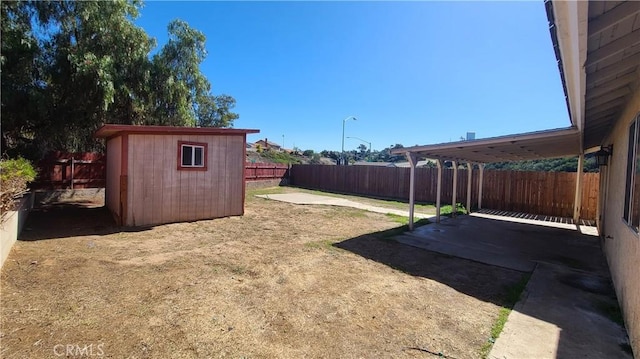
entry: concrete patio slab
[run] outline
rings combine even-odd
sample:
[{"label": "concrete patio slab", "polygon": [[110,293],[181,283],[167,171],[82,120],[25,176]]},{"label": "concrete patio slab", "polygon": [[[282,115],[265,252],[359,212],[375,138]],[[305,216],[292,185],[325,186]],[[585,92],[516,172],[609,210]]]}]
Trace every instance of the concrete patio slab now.
[{"label": "concrete patio slab", "polygon": [[554,263],[592,272],[599,275],[608,276],[608,270],[601,251],[598,237],[585,235],[577,231],[575,225],[569,229],[561,228],[543,221],[531,221],[524,223],[513,222],[511,218],[488,217],[473,215],[465,215],[454,218],[445,218],[439,223],[433,223],[396,237],[397,242],[458,257],[525,272],[531,272],[537,262]]},{"label": "concrete patio slab", "polygon": [[630,354],[623,349],[628,343],[625,330],[610,318],[606,308],[612,308],[617,305],[606,262],[602,253],[598,237],[580,233],[575,225],[560,226],[556,223],[526,219],[502,218],[498,216],[471,215],[445,219],[440,223],[420,227],[412,232],[395,237],[398,242],[416,247],[483,263],[526,272],[532,272],[532,276],[521,298],[510,315],[502,334],[498,338],[489,356],[493,359],[548,358],[631,358]]},{"label": "concrete patio slab", "polygon": [[[384,208],[365,204],[341,198],[303,193],[287,193],[285,194],[277,194],[255,195],[257,197],[275,200],[290,203],[305,205],[328,205],[355,208],[377,213],[388,214],[393,214],[408,217],[410,212],[404,210]],[[435,218],[435,216],[421,213],[414,213],[414,217],[419,219],[428,218]]]}]

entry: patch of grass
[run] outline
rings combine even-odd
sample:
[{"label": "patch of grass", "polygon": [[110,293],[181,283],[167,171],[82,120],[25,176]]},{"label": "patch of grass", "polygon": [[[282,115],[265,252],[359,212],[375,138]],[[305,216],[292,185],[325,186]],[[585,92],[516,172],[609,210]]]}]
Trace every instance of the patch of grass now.
[{"label": "patch of grass", "polygon": [[[453,206],[451,205],[443,205],[445,206],[441,206],[441,215],[447,216],[451,216],[453,212]],[[460,203],[456,203],[456,213],[459,214],[467,214],[468,212],[464,206]]]},{"label": "patch of grass", "polygon": [[614,322],[618,324],[624,328],[624,319],[623,314],[617,302],[618,301],[610,301],[600,300],[595,303],[598,311]]},{"label": "patch of grass", "polygon": [[[367,217],[367,211],[365,210],[351,208],[345,207],[335,207],[336,211],[337,211],[339,216],[343,218],[363,218]],[[326,218],[333,218],[336,216],[336,212],[327,212],[322,215]]]},{"label": "patch of grass", "polygon": [[[385,215],[393,221],[399,223],[403,225],[408,225],[409,221],[409,217],[398,215],[390,213],[388,213]],[[418,219],[414,219],[414,221],[416,220]]]},{"label": "patch of grass", "polygon": [[309,248],[316,249],[337,249],[333,245],[335,242],[331,240],[319,240],[321,241],[316,241],[308,242],[304,243],[304,246]]},{"label": "patch of grass", "polygon": [[[377,235],[379,238],[386,239],[399,235],[400,235],[409,230],[408,223],[409,221],[409,217],[401,216],[389,213],[385,214],[394,221],[403,225],[378,233]],[[422,219],[414,218],[414,228],[429,224],[431,222],[427,219]]]},{"label": "patch of grass", "polygon": [[490,333],[490,337],[480,350],[480,356],[482,359],[486,359],[493,345],[502,331],[507,321],[508,317],[514,306],[516,304],[525,288],[532,274],[524,274],[518,282],[506,288],[506,293],[503,306],[500,310],[497,318],[492,326]]},{"label": "patch of grass", "polygon": [[294,164],[301,163],[300,159],[287,152],[274,151],[270,150],[266,150],[261,153],[262,157],[270,160],[275,163],[290,164]]},{"label": "patch of grass", "polygon": [[257,195],[274,194],[278,194],[287,193],[287,192],[286,188],[282,187],[268,187],[270,188],[266,188],[252,189],[247,191],[246,196],[248,198],[253,197]]}]

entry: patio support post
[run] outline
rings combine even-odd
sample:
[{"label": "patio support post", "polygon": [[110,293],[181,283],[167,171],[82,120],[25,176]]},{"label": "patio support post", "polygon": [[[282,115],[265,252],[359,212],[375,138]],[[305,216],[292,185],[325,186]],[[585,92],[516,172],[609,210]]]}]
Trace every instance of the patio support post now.
[{"label": "patio support post", "polygon": [[467,214],[471,214],[471,204],[472,184],[472,171],[473,167],[471,163],[467,163],[467,170],[468,174],[467,185],[467,199],[466,204]]},{"label": "patio support post", "polygon": [[479,186],[478,193],[478,209],[479,211],[482,207],[483,187],[483,181],[484,165],[485,164],[482,163],[478,164],[479,168],[479,181],[478,188]]},{"label": "patio support post", "polygon": [[438,159],[436,162],[437,166],[437,184],[436,205],[436,223],[440,223],[441,202],[441,198],[442,176],[442,160]]},{"label": "patio support post", "polygon": [[583,173],[584,159],[584,153],[581,153],[578,158],[578,161],[576,177],[576,186],[575,193],[574,206],[573,219],[575,224],[579,224],[580,215],[582,204],[581,206],[582,196]]},{"label": "patio support post", "polygon": [[415,153],[407,152],[405,154],[409,162],[410,166],[410,177],[409,200],[409,230],[413,232],[414,226],[414,214],[415,192],[415,172],[417,161]]},{"label": "patio support post", "polygon": [[458,172],[457,163],[456,161],[452,161],[453,171],[453,178],[452,199],[452,217],[456,217],[457,213],[456,199],[457,193],[457,178]]}]

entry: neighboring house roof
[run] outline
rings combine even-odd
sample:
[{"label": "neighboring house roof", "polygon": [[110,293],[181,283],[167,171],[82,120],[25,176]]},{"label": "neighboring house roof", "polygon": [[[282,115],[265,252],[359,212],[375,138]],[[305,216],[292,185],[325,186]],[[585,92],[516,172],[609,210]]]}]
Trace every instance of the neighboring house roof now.
[{"label": "neighboring house roof", "polygon": [[133,134],[173,134],[196,135],[234,135],[255,133],[259,133],[259,130],[255,129],[216,128],[212,127],[186,127],[164,126],[148,126],[128,125],[106,124],[95,132],[94,137],[101,138],[107,138],[124,133]]},{"label": "neighboring house roof", "polygon": [[634,22],[640,12],[640,1],[574,1],[546,0],[545,4],[550,25],[550,33],[558,61],[572,126],[564,129],[550,130],[483,139],[394,149],[390,153],[397,154],[411,153],[420,157],[458,160],[483,163],[572,156],[596,150],[610,130],[615,119],[619,117],[638,87],[640,67],[640,27],[634,27]]},{"label": "neighboring house roof", "polygon": [[278,144],[271,141],[259,140],[255,142],[255,144],[259,144],[262,146],[268,145],[270,147],[280,148],[282,147]]}]

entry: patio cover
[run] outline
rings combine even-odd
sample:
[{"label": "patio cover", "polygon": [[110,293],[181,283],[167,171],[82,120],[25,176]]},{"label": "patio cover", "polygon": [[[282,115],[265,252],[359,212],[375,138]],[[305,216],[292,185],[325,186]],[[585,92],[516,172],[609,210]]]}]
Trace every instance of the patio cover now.
[{"label": "patio cover", "polygon": [[[581,149],[582,132],[575,127],[541,131],[474,140],[453,142],[421,146],[417,146],[395,149],[390,152],[394,154],[405,154],[410,162],[411,168],[409,201],[410,205],[410,214],[409,227],[413,230],[414,189],[415,185],[415,168],[418,160],[422,158],[436,159],[438,170],[436,206],[436,221],[440,222],[440,202],[442,182],[442,160],[448,160],[453,161],[453,192],[452,203],[456,203],[456,189],[458,165],[466,162],[468,168],[467,209],[471,209],[471,174],[472,164],[478,164],[480,172],[479,184],[478,209],[482,209],[482,191],[484,163],[515,161],[573,156],[579,156],[578,168],[582,169],[584,159]],[[576,209],[574,213],[574,220],[579,213],[581,188],[582,184],[579,179],[576,186]]]},{"label": "patio cover", "polygon": [[453,160],[461,162],[486,163],[512,161],[517,161],[546,158],[576,156],[580,154],[580,131],[576,128],[571,127],[567,128],[542,131],[503,136],[469,141],[462,141],[395,149],[390,152],[396,154],[412,153],[418,158],[425,158],[447,160]]}]

